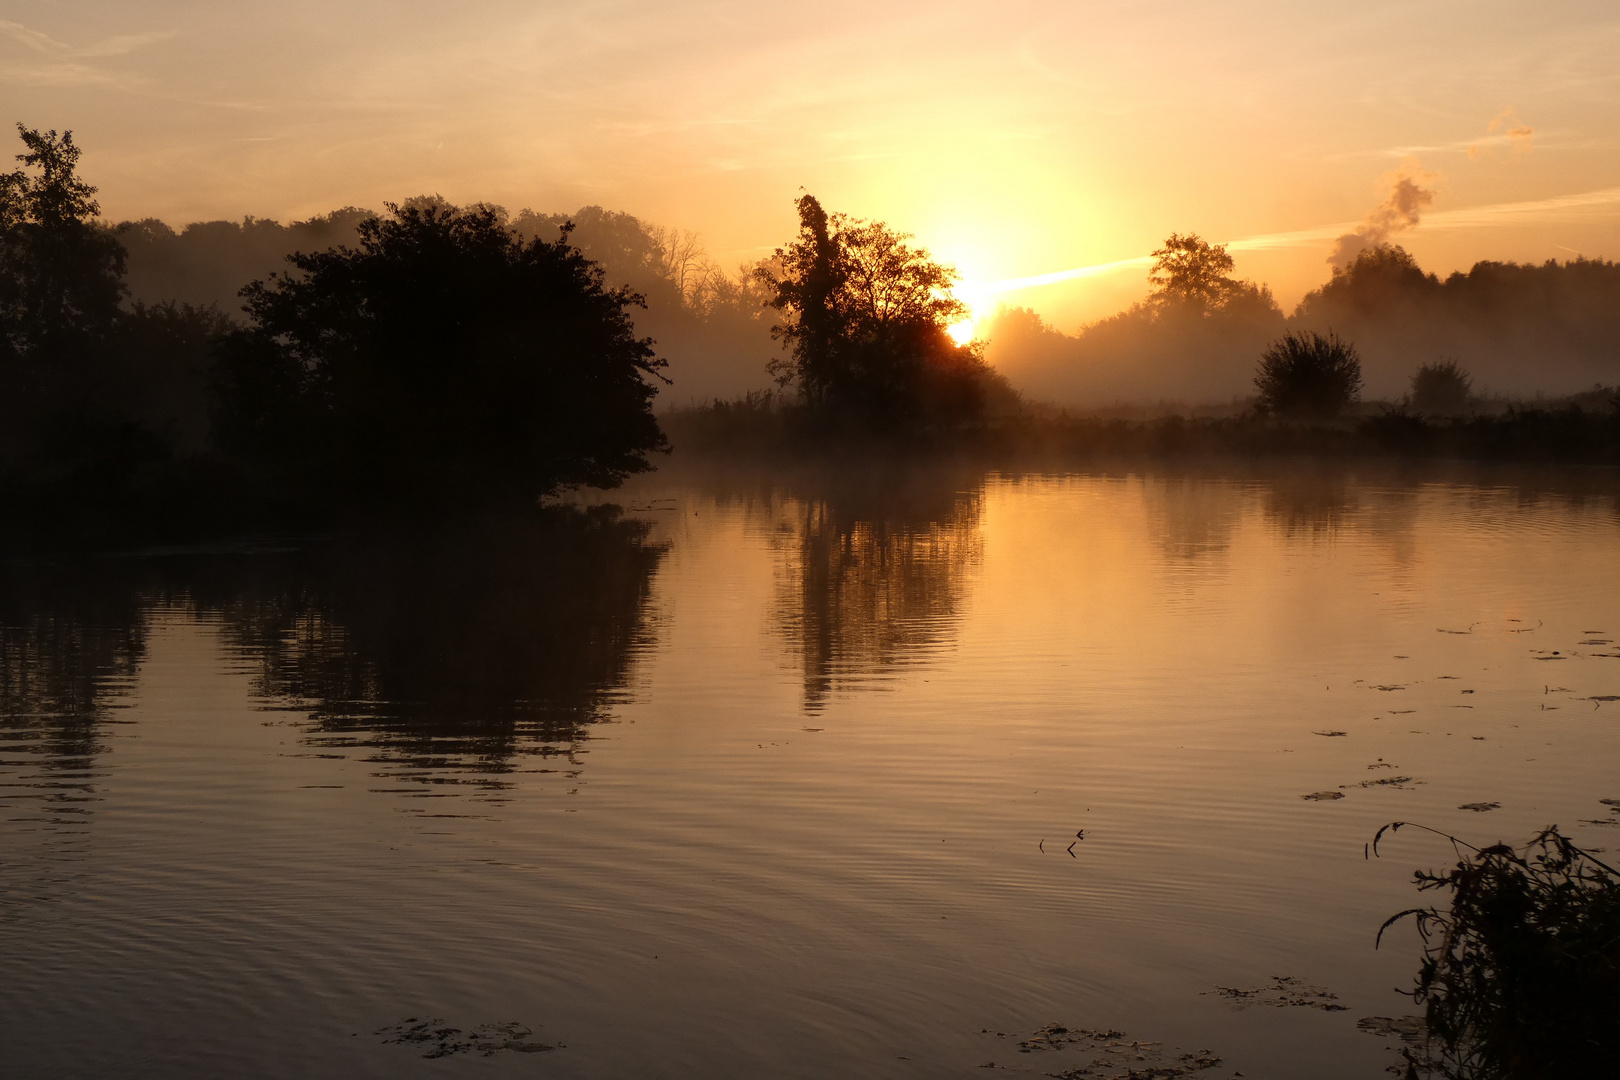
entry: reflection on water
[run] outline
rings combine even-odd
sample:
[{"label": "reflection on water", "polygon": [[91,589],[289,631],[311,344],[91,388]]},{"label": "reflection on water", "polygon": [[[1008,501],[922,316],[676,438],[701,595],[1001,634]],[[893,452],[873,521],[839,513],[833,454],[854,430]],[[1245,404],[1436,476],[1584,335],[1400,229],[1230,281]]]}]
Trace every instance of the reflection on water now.
[{"label": "reflection on water", "polygon": [[1289,470],[1262,487],[1264,511],[1267,517],[1286,536],[1330,536],[1342,528],[1348,515],[1353,512],[1355,497],[1352,493],[1349,479],[1342,470],[1324,469],[1320,470]]},{"label": "reflection on water", "polygon": [[145,626],[133,566],[113,559],[86,564],[29,566],[0,573],[0,761],[0,767],[17,770],[7,780],[6,807],[24,821],[37,812],[55,821],[84,813],[95,798],[95,756],[105,748],[105,726],[113,722],[111,710],[136,673],[145,648]]},{"label": "reflection on water", "polygon": [[800,496],[790,503],[778,533],[785,555],[777,601],[779,625],[802,663],[804,708],[809,712],[823,709],[832,690],[863,682],[929,655],[948,643],[964,602],[968,578],[983,549],[978,520],[982,479],[963,491],[956,477],[932,473],[873,490],[873,486],[822,485],[823,491]]},{"label": "reflection on water", "polygon": [[528,755],[572,757],[587,726],[602,719],[637,650],[650,644],[645,619],[649,583],[662,551],[643,542],[646,526],[602,512],[576,514],[557,511],[543,520],[498,521],[426,535],[347,537],[307,545],[288,557],[251,560],[195,598],[200,609],[219,614],[230,642],[259,668],[254,684],[260,695],[309,714],[306,743],[329,752],[364,746],[393,776],[431,786],[466,784],[488,792],[506,787],[500,778]]},{"label": "reflection on water", "polygon": [[608,513],[555,510],[540,518],[489,521],[427,533],[381,533],[320,539],[293,545],[57,564],[18,563],[0,572],[0,729],[7,802],[19,822],[35,816],[54,825],[87,811],[119,699],[135,680],[154,618],[181,613],[222,627],[226,642],[255,671],[254,690],[271,708],[308,715],[296,723],[309,750],[338,758],[361,752],[385,775],[437,793],[461,785],[492,793],[525,756],[556,757],[572,766],[587,728],[605,717],[636,653],[652,641],[645,621],[649,586],[663,549],[645,542],[646,525]]},{"label": "reflection on water", "polygon": [[1241,502],[1233,498],[1229,485],[1182,477],[1171,477],[1145,487],[1144,498],[1161,540],[1167,563],[1172,567],[1200,563],[1223,554],[1229,547],[1233,533],[1242,517]]},{"label": "reflection on water", "polygon": [[[0,566],[0,955],[0,1044],[23,1075],[392,1077],[438,1074],[398,1032],[442,1029],[486,1076],[822,1077],[978,1077],[988,1062],[1055,1074],[1091,1067],[1138,1037],[1163,1044],[1139,1069],[1222,1057],[1221,1075],[1362,1080],[1388,1062],[1358,1018],[1402,1017],[1416,950],[1372,933],[1411,900],[1410,868],[1449,861],[1433,849],[1365,862],[1361,845],[1385,821],[1416,820],[1488,843],[1558,822],[1596,849],[1620,837],[1612,763],[1620,747],[1617,503],[1589,473],[1550,483],[1456,483],[1319,469],[1207,477],[1142,473],[1016,477],[895,467],[857,482],[826,476],[656,475],[617,495],[628,509],[204,552]],[[588,786],[537,774],[574,772],[589,749]],[[1233,996],[1314,1007],[1231,1009]]]}]

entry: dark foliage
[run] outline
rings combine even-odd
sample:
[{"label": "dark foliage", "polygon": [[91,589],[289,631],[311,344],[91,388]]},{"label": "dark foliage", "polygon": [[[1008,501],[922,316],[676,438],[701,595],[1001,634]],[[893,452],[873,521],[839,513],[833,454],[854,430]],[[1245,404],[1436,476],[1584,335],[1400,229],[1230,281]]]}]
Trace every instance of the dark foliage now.
[{"label": "dark foliage", "polygon": [[[1450,909],[1414,908],[1395,915],[1380,930],[1410,916],[1423,940],[1424,954],[1413,995],[1423,1006],[1430,1039],[1427,1052],[1406,1051],[1409,1078],[1425,1074],[1453,1080],[1552,1080],[1613,1074],[1620,1045],[1620,873],[1570,842],[1554,827],[1542,831],[1520,851],[1504,843],[1478,849],[1450,837],[1460,857],[1454,868],[1438,873],[1418,871],[1414,877],[1420,891],[1448,891]],[[1385,834],[1403,827],[1400,822],[1379,830],[1372,851]]]},{"label": "dark foliage", "polygon": [[80,180],[75,172],[81,152],[68,132],[40,131],[17,125],[26,152],[17,156],[24,167],[0,175],[0,458],[14,464],[39,452],[38,439],[65,413],[78,409],[95,388],[95,363],[116,320],[123,287],[124,249],[95,221],[100,209],[93,197],[96,189]]},{"label": "dark foliage", "polygon": [[[0,502],[7,510],[1,542],[55,544],[141,539],[156,528],[185,528],[218,493],[219,485],[199,457],[207,442],[213,344],[231,325],[216,309],[169,304],[120,306],[125,252],[114,235],[98,224],[94,189],[75,174],[80,152],[69,134],[21,129],[24,168],[0,177],[0,462]],[[222,518],[223,506],[216,502],[207,513]]]},{"label": "dark foliage", "polygon": [[812,411],[837,425],[900,434],[979,421],[998,404],[1004,407],[1015,399],[1009,387],[984,361],[976,347],[958,345],[949,337],[948,325],[966,316],[968,308],[948,291],[958,275],[881,222],[866,222],[826,212],[812,195],[799,198],[800,234],[794,243],[776,251],[776,266],[758,271],[770,291],[769,303],[789,318],[773,330],[790,354],[771,365],[781,385],[794,385]]},{"label": "dark foliage", "polygon": [[1233,279],[1234,261],[1224,245],[1211,245],[1197,235],[1172,233],[1162,248],[1154,252],[1154,261],[1148,276],[1153,289],[1147,306],[1157,309],[1179,306],[1195,309],[1201,314],[1210,315],[1259,291],[1252,283]]},{"label": "dark foliage", "polygon": [[1360,361],[1355,348],[1331,333],[1325,337],[1314,332],[1288,333],[1269,347],[1263,355],[1254,381],[1258,396],[1258,405],[1263,411],[1289,419],[1329,420],[1338,416],[1359,397],[1362,384]]},{"label": "dark foliage", "polygon": [[640,301],[631,291],[604,287],[601,270],[566,241],[521,240],[488,207],[459,209],[435,200],[416,200],[359,224],[359,246],[293,256],[295,273],[252,284],[244,293],[252,327],[228,337],[222,354],[220,432],[224,449],[274,490],[318,493],[353,510],[528,502],[558,488],[586,484],[608,488],[649,467],[646,455],[665,446],[650,406],[662,360],[655,358],[650,340],[637,338],[626,309]]},{"label": "dark foliage", "polygon": [[1397,246],[1381,245],[1362,251],[1350,265],[1335,269],[1331,281],[1302,300],[1290,323],[1298,329],[1324,330],[1331,327],[1358,342],[1372,391],[1396,396],[1414,369],[1438,356],[1464,356],[1478,385],[1500,395],[1563,394],[1617,378],[1616,358],[1620,356],[1620,264],[1584,258],[1536,265],[1483,261],[1443,279],[1423,271],[1410,254]]},{"label": "dark foliage", "polygon": [[1421,412],[1442,415],[1459,411],[1468,404],[1472,383],[1472,377],[1454,361],[1423,365],[1413,375],[1410,394],[1411,406]]}]

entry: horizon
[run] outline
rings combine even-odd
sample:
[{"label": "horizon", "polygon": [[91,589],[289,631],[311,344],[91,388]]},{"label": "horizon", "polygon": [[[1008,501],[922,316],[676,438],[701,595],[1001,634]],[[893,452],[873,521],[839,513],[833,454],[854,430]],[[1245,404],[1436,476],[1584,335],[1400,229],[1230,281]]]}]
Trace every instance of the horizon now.
[{"label": "horizon", "polygon": [[1420,195],[1383,222],[1424,267],[1443,276],[1482,260],[1527,262],[1620,256],[1620,149],[1608,56],[1620,32],[1620,17],[1595,3],[1524,12],[1503,5],[1461,20],[1446,7],[1364,6],[1352,15],[1327,15],[1256,3],[1212,13],[1181,3],[1128,13],[959,4],[929,7],[827,4],[789,15],[718,3],[664,8],[636,2],[536,13],[507,0],[479,3],[447,27],[424,5],[311,4],[229,15],[177,0],[132,9],[96,1],[67,11],[31,0],[0,24],[0,76],[23,123],[75,131],[108,220],[156,217],[175,225],[250,215],[288,221],[348,205],[374,206],[418,193],[542,210],[596,204],[697,233],[723,267],[767,254],[793,234],[792,200],[802,186],[832,209],[891,223],[963,273],[963,295],[1007,298],[1066,330],[1123,309],[1147,291],[1134,267],[1172,231],[1230,244],[1239,276],[1269,284],[1285,309],[1325,280],[1337,237],[1374,218],[1403,179]]}]

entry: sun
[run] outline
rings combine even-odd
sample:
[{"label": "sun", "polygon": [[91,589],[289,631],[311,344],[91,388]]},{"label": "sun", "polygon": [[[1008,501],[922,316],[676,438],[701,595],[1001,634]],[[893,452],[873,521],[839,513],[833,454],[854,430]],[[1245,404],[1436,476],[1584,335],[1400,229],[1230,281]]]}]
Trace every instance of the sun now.
[{"label": "sun", "polygon": [[947,332],[957,345],[965,345],[973,339],[975,327],[973,319],[966,319],[953,324],[947,327]]}]

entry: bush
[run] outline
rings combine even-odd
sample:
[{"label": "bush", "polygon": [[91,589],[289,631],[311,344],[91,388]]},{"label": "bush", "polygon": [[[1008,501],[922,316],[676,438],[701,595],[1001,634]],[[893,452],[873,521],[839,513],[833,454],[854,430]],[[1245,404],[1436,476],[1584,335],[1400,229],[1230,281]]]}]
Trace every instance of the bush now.
[{"label": "bush", "polygon": [[[1459,850],[1460,861],[1446,873],[1416,872],[1419,891],[1450,890],[1452,897],[1448,913],[1432,907],[1411,909],[1389,919],[1379,933],[1404,917],[1414,918],[1425,949],[1413,997],[1425,1006],[1429,1043],[1424,1053],[1406,1051],[1408,1079],[1425,1074],[1453,1080],[1544,1080],[1611,1075],[1620,1041],[1620,873],[1562,837],[1554,826],[1541,832],[1520,852],[1503,843],[1479,850],[1448,836]],[[1385,832],[1402,827],[1400,822],[1380,830],[1372,849]]]},{"label": "bush", "polygon": [[1333,419],[1359,398],[1362,382],[1360,359],[1354,347],[1331,333],[1325,337],[1313,331],[1288,334],[1271,345],[1262,356],[1255,380],[1260,409],[1285,418],[1321,420]]},{"label": "bush", "polygon": [[637,338],[627,309],[642,302],[634,292],[605,287],[602,271],[562,238],[555,242],[519,239],[487,206],[460,209],[430,199],[411,202],[359,223],[359,246],[291,257],[296,273],[252,284],[243,293],[252,326],[227,338],[221,350],[219,441],[226,451],[275,490],[323,494],[349,510],[440,508],[455,504],[532,503],[538,496],[578,484],[609,488],[650,467],[646,455],[666,447],[650,406],[664,361],[655,357],[651,340]]},{"label": "bush", "polygon": [[1473,378],[1454,361],[1423,365],[1414,374],[1411,381],[1410,397],[1412,406],[1421,412],[1435,414],[1453,413],[1462,410],[1468,404]]}]

